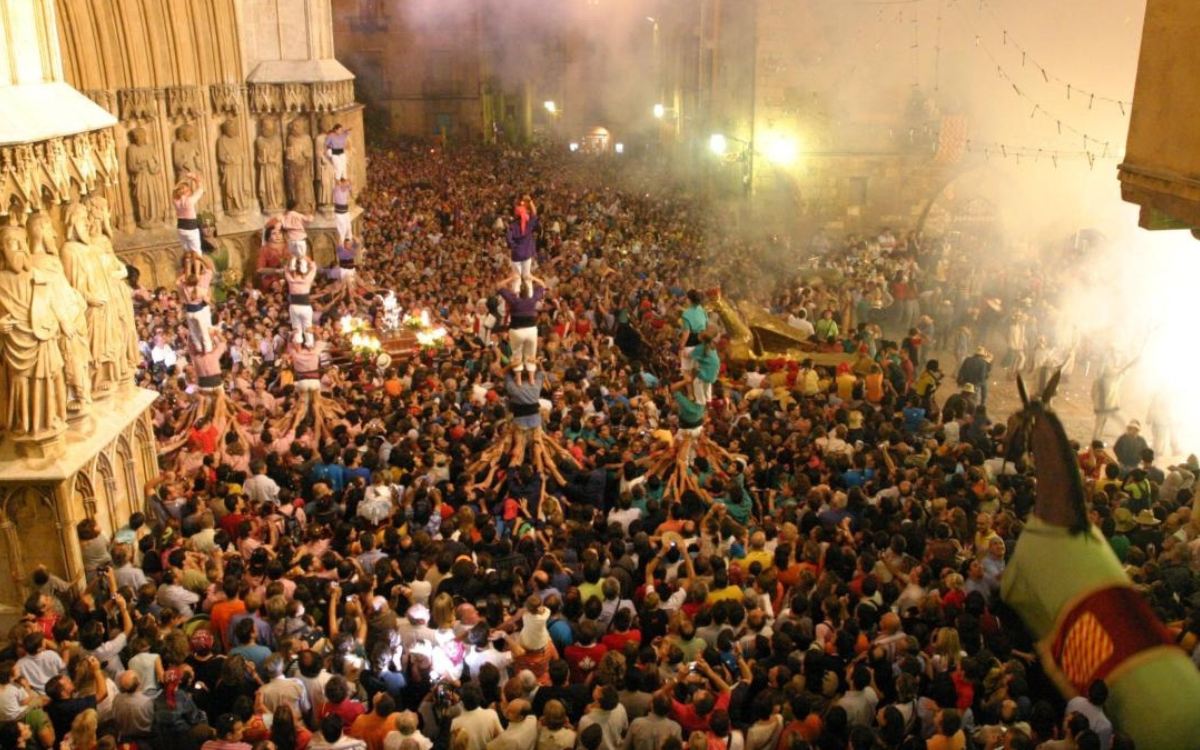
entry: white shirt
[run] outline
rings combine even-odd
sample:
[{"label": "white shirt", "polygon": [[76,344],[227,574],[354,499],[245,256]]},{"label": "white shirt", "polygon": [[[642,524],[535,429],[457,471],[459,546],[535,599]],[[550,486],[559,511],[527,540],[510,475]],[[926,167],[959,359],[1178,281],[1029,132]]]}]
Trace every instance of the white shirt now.
[{"label": "white shirt", "polygon": [[497,668],[500,674],[500,683],[504,684],[509,678],[509,667],[512,663],[513,659],[511,652],[497,650],[490,646],[482,650],[472,647],[464,657],[464,662],[469,669],[472,676],[477,676],[481,667],[485,664],[491,664]]},{"label": "white shirt", "polygon": [[6,722],[18,720],[26,713],[27,708],[23,702],[29,697],[29,693],[22,687],[14,683],[0,686],[0,721]]},{"label": "white shirt", "polygon": [[486,750],[487,743],[499,735],[502,729],[497,712],[492,709],[482,707],[469,711],[465,711],[459,716],[453,719],[451,725],[451,735],[462,729],[469,739],[467,750]]},{"label": "white shirt", "polygon": [[65,671],[65,664],[57,652],[47,649],[35,655],[27,655],[18,660],[17,665],[19,673],[28,680],[31,687],[41,695],[45,695],[45,684],[53,677]]}]

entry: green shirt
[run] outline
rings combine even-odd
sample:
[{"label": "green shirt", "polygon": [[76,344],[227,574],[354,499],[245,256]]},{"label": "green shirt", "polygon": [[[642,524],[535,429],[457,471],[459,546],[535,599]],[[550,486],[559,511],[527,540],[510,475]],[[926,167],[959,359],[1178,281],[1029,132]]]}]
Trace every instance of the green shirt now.
[{"label": "green shirt", "polygon": [[705,413],[705,407],[699,404],[678,391],[673,394],[679,412],[679,416],[682,424],[685,425],[697,426],[702,423]]},{"label": "green shirt", "polygon": [[720,361],[719,356],[715,348],[711,348],[705,351],[705,347],[701,346],[694,350],[691,355],[698,368],[697,374],[697,378],[702,381],[708,383],[714,383],[718,378],[720,366]]}]

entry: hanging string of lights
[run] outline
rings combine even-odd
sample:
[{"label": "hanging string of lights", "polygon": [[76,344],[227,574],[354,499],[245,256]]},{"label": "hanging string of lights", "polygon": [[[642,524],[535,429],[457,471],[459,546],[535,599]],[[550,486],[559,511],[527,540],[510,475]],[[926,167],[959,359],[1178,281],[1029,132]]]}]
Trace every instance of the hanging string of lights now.
[{"label": "hanging string of lights", "polygon": [[977,48],[983,52],[995,67],[998,77],[1005,82],[1014,94],[1032,106],[1030,118],[1040,117],[1053,123],[1057,134],[1061,136],[1065,132],[1081,138],[1083,142],[1083,149],[1081,153],[1094,155],[1093,147],[1106,154],[1113,150],[1110,140],[1093,137],[1083,130],[1063,121],[1061,117],[1043,105],[1026,91],[1007,71],[1004,66],[983,40],[960,5],[958,0],[950,0],[950,5],[958,10],[960,19],[971,35]]},{"label": "hanging string of lights", "polygon": [[[1054,83],[1061,87],[1069,101],[1086,100],[1090,111],[1097,103],[1115,105],[1123,116],[1131,107],[1131,101],[1104,95],[1077,85],[1055,74],[1030,53],[1028,49],[1017,41],[1002,22],[988,0],[978,0],[981,9],[986,11],[993,24],[1000,31],[1002,46],[1011,48],[1020,53],[1022,67],[1031,66],[1037,69],[1046,83]],[[951,0],[952,5],[960,0]]]}]

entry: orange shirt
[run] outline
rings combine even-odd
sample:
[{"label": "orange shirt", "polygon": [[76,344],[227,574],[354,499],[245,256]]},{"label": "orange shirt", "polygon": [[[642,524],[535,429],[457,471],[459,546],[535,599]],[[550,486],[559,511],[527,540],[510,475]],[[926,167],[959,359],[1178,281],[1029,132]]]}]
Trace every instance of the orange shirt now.
[{"label": "orange shirt", "polygon": [[230,622],[235,615],[246,612],[245,604],[241,599],[221,601],[214,605],[210,614],[210,625],[214,633],[216,642],[222,652],[227,649],[226,638]]}]

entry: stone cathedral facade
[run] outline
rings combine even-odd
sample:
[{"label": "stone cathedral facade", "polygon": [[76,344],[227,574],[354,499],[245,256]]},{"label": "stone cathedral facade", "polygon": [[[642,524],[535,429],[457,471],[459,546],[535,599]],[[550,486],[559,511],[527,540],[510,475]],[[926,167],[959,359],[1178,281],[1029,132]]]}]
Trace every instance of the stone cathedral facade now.
[{"label": "stone cathedral facade", "polygon": [[[235,287],[253,267],[264,224],[292,199],[318,217],[308,232],[317,262],[328,266],[334,257],[331,163],[323,158],[325,133],[336,123],[351,131],[346,154],[348,175],[358,191],[365,187],[361,106],[355,102],[353,75],[334,58],[331,0],[0,0],[0,307],[15,324],[0,333],[0,351],[21,354],[0,360],[0,566],[0,628],[19,618],[32,574],[39,566],[75,584],[84,578],[75,526],[91,518],[110,536],[143,506],[143,487],[160,472],[149,410],[157,394],[133,386],[137,342],[126,278],[127,267],[137,268],[143,287],[173,286],[182,256],[171,194],[181,174],[200,175],[207,192],[198,208],[215,220],[222,281]],[[80,299],[109,294],[103,318]],[[57,366],[33,369],[22,363],[36,359]]]}]

